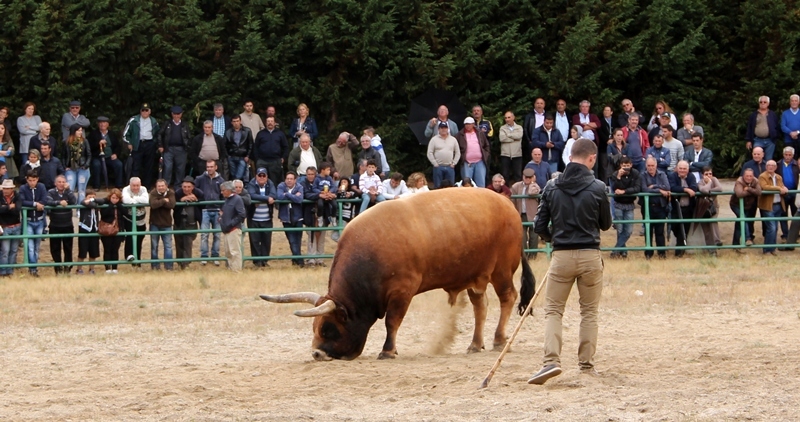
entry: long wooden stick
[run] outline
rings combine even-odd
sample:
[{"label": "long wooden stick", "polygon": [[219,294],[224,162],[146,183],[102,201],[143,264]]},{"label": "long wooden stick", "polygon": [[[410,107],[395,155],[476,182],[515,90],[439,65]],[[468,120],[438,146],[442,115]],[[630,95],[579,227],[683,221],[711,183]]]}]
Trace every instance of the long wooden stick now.
[{"label": "long wooden stick", "polygon": [[500,366],[505,355],[508,351],[519,331],[524,321],[529,314],[534,303],[541,292],[545,290],[549,277],[549,268],[546,274],[542,284],[529,303],[511,335],[511,336],[507,341],[505,346],[487,375],[480,385],[479,389],[487,388],[489,383],[496,371]]}]

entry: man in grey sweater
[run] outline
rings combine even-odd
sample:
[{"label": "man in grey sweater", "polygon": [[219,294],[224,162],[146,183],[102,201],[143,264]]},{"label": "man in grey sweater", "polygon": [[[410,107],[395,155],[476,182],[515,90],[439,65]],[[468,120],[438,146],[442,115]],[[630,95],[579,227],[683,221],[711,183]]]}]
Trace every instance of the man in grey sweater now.
[{"label": "man in grey sweater", "polygon": [[242,268],[242,236],[241,227],[246,215],[243,200],[234,191],[233,181],[223,182],[220,188],[225,201],[222,207],[220,218],[220,225],[223,235],[223,245],[229,268],[235,272],[240,272]]},{"label": "man in grey sweater", "polygon": [[433,167],[434,188],[438,188],[444,178],[451,180],[451,185],[455,185],[455,173],[454,168],[460,157],[460,150],[457,140],[449,134],[448,123],[443,122],[439,124],[439,134],[431,139],[428,145],[427,156]]}]

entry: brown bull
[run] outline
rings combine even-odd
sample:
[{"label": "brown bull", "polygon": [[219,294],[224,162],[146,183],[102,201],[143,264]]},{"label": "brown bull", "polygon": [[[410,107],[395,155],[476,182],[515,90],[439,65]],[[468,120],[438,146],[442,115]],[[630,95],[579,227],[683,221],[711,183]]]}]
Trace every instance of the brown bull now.
[{"label": "brown bull", "polygon": [[330,271],[328,293],[323,296],[313,293],[299,293],[276,296],[260,296],[265,300],[278,303],[305,302],[313,304],[315,308],[294,312],[299,316],[314,316],[313,357],[318,360],[339,359],[354,359],[362,353],[369,330],[376,320],[385,316],[387,337],[378,359],[393,358],[397,355],[395,337],[414,295],[439,288],[448,292],[450,305],[454,304],[458,294],[466,289],[474,308],[475,330],[468,352],[478,352],[484,348],[483,331],[487,310],[484,293],[490,282],[500,300],[501,312],[493,343],[495,349],[502,348],[506,340],[505,328],[518,294],[511,278],[522,260],[523,266],[519,312],[523,312],[533,295],[535,281],[528,263],[522,256],[522,233],[520,216],[508,199],[487,189],[450,188],[415,195],[411,197],[383,202],[354,219],[342,233]]}]

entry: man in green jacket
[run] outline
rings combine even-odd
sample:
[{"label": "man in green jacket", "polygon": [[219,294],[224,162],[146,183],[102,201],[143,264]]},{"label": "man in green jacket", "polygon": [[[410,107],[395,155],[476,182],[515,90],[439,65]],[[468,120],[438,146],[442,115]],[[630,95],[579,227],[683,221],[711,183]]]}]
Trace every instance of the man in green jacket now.
[{"label": "man in green jacket", "polygon": [[[143,103],[140,109],[140,114],[130,118],[124,130],[123,139],[127,148],[128,156],[120,158],[125,161],[126,181],[133,177],[140,177],[143,187],[152,188],[155,178],[156,169],[155,165],[158,161],[156,137],[159,131],[159,126],[155,118],[151,117],[151,109],[149,103]],[[127,151],[123,147],[123,154]]]}]

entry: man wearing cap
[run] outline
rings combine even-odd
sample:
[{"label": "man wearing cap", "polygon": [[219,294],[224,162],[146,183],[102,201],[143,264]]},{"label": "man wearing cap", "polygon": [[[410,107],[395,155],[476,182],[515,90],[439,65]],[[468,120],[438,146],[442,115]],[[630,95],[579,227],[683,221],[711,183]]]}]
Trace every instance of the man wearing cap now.
[{"label": "man wearing cap", "polygon": [[266,127],[257,133],[254,143],[253,151],[251,159],[256,162],[256,166],[266,168],[273,179],[278,180],[283,180],[283,165],[287,159],[290,151],[288,147],[288,141],[283,131],[277,128],[277,124],[274,116],[267,116],[265,120]]},{"label": "man wearing cap", "polygon": [[213,160],[217,163],[217,167],[223,178],[228,176],[228,157],[223,138],[213,132],[213,122],[207,119],[203,124],[203,132],[194,137],[190,144],[189,151],[190,156],[194,159],[194,168],[196,174],[200,174],[206,168],[206,161]]},{"label": "man wearing cap", "polygon": [[127,154],[124,158],[126,172],[125,179],[132,177],[140,177],[145,186],[151,187],[156,169],[157,158],[156,154],[157,142],[156,138],[160,128],[155,118],[151,117],[151,111],[149,103],[143,103],[140,109],[140,114],[130,118],[126,125],[123,134],[124,145],[122,147],[123,155],[127,148]]},{"label": "man wearing cap", "polygon": [[[202,207],[198,205],[175,205],[173,212],[174,230],[197,230],[198,224],[202,219]],[[195,203],[202,200],[204,193],[194,185],[194,179],[190,176],[185,176],[179,189],[175,191],[175,203]],[[192,244],[196,237],[196,233],[186,234],[178,234],[174,234],[175,252],[176,259],[192,258]],[[190,262],[179,262],[180,269],[184,269],[189,266]]]},{"label": "man wearing cap", "polygon": [[97,124],[98,128],[89,133],[87,140],[89,145],[92,158],[91,169],[91,176],[94,189],[99,191],[100,187],[100,183],[104,176],[101,170],[104,162],[106,170],[105,181],[108,182],[108,170],[113,171],[114,179],[114,186],[120,189],[123,187],[124,167],[120,159],[122,145],[119,141],[116,134],[109,130],[109,121],[108,117],[102,116],[97,117]]},{"label": "man wearing cap", "polygon": [[179,106],[173,106],[171,109],[171,119],[164,123],[163,128],[159,131],[158,146],[158,152],[163,156],[163,177],[166,181],[168,186],[172,184],[173,180],[176,185],[183,179],[186,173],[187,155],[191,140],[191,136],[188,123],[182,120],[183,109]]},{"label": "man wearing cap", "polygon": [[[659,134],[664,135],[663,130],[663,125],[668,125],[672,126],[671,120],[675,119],[673,114],[664,111],[654,123],[648,125],[649,129],[648,133],[648,137],[651,141]],[[691,143],[688,144],[691,145]]]},{"label": "man wearing cap", "polygon": [[74,100],[69,103],[69,111],[63,114],[61,122],[62,136],[62,141],[66,141],[69,135],[69,128],[74,124],[79,124],[86,131],[90,126],[90,122],[86,116],[80,114],[81,106],[81,101]]},{"label": "man wearing cap", "polygon": [[[526,167],[523,171],[523,180],[512,185],[511,190],[512,196],[524,195],[526,198],[520,198],[512,199],[517,210],[521,217],[523,223],[530,223],[530,225],[523,225],[523,243],[524,249],[538,249],[539,245],[538,235],[533,230],[533,222],[536,216],[539,201],[535,195],[540,194],[540,188],[537,182],[535,169]],[[526,254],[526,258],[536,258],[537,254],[535,252]]]},{"label": "man wearing cap", "polygon": [[335,142],[328,147],[326,157],[326,161],[332,164],[338,173],[340,178],[348,179],[355,171],[353,159],[354,159],[354,153],[357,152],[360,144],[358,140],[354,135],[347,132],[341,132]]},{"label": "man wearing cap", "polygon": [[468,177],[478,186],[482,188],[486,186],[486,174],[490,156],[490,148],[488,139],[484,130],[476,130],[476,120],[472,117],[467,117],[464,121],[464,128],[454,136],[458,144],[462,161],[461,166],[461,175],[462,179]]},{"label": "man wearing cap", "polygon": [[[266,231],[251,231],[253,230],[271,228],[273,227],[273,214],[275,198],[277,197],[277,191],[275,185],[268,177],[268,173],[266,168],[262,167],[256,170],[256,177],[249,181],[247,185],[247,191],[250,195],[252,202],[247,211],[247,225],[250,230],[249,233],[251,256],[256,257],[265,257],[270,255],[271,251],[272,232]],[[261,260],[255,259],[253,262],[256,267],[265,267],[269,266],[266,260]]]},{"label": "man wearing cap", "polygon": [[[433,170],[434,188],[438,188],[441,184],[442,180],[446,179],[450,180],[452,186],[455,184],[455,173],[454,169],[455,165],[460,159],[461,155],[457,140],[449,134],[450,130],[447,122],[440,122],[438,126],[438,135],[431,138],[427,150],[427,157],[433,166]],[[362,138],[362,146],[364,141]]]}]

